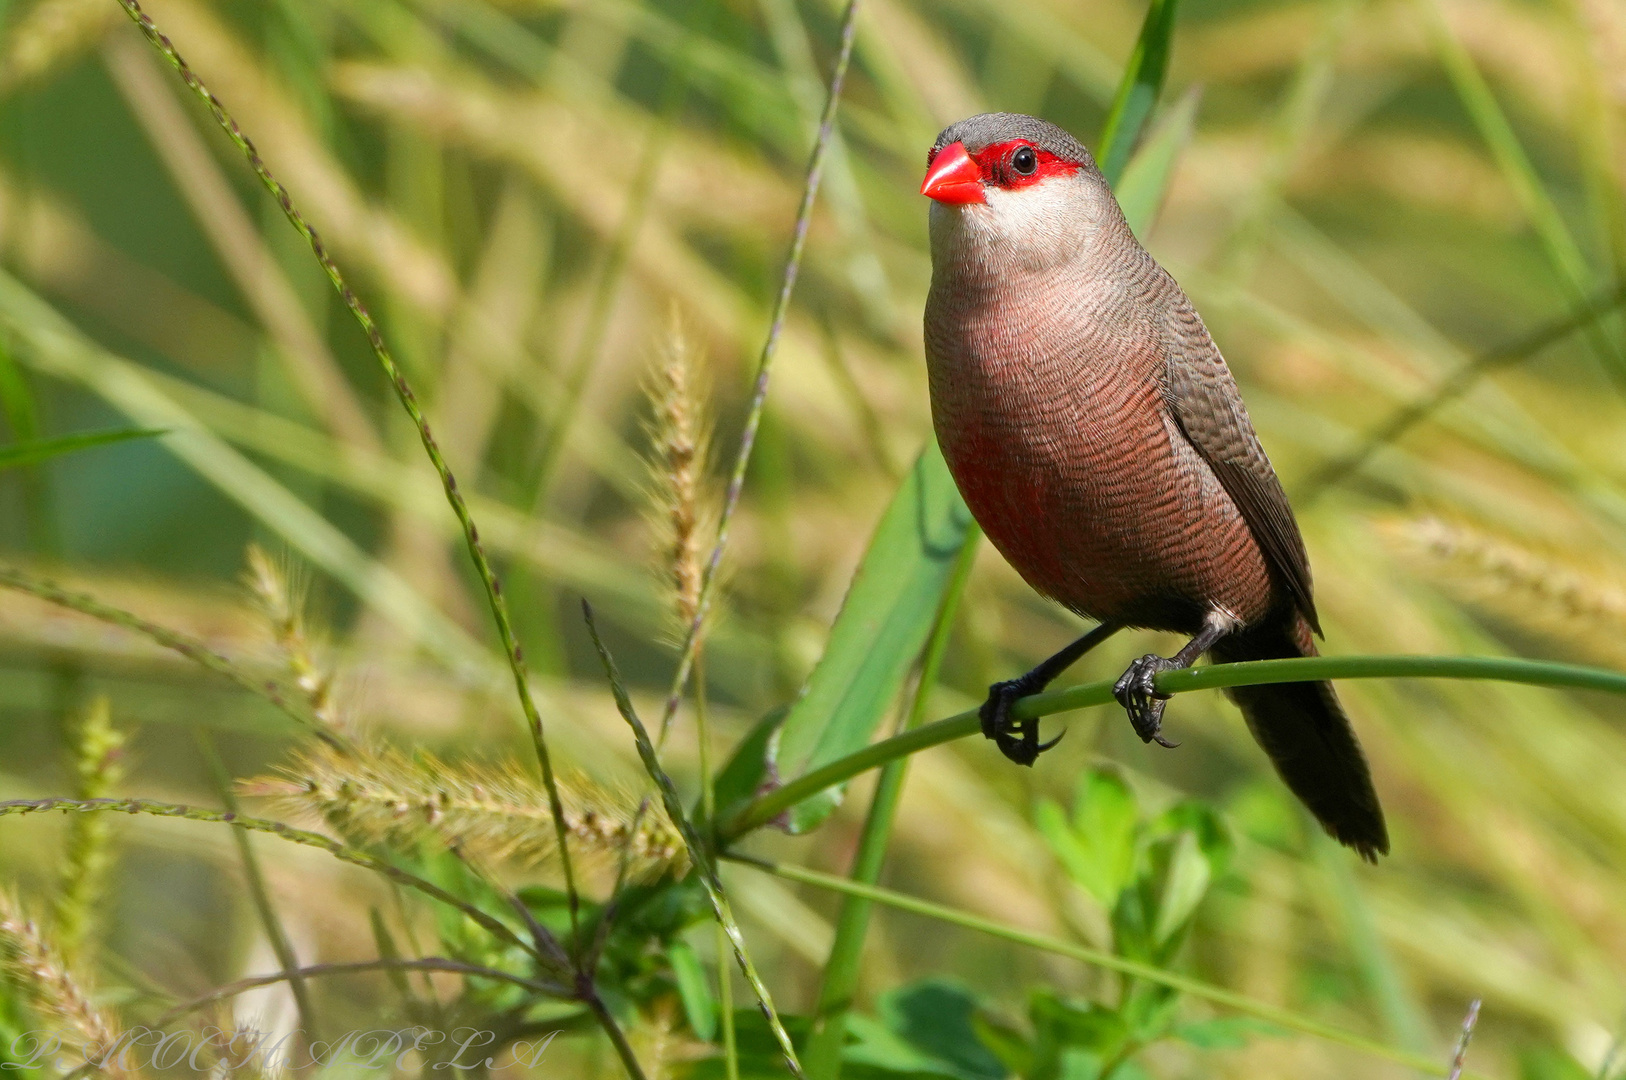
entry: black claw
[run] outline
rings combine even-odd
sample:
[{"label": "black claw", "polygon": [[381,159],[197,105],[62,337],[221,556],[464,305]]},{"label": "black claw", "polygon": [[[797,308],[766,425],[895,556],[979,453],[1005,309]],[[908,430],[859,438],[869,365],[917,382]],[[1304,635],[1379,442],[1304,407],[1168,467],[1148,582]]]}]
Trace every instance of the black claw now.
[{"label": "black claw", "polygon": [[1137,735],[1145,742],[1155,742],[1167,748],[1174,748],[1180,744],[1167,740],[1161,733],[1162,716],[1168,696],[1159,693],[1155,686],[1155,676],[1163,671],[1175,669],[1180,666],[1177,662],[1152,654],[1148,654],[1133,662],[1114,686],[1113,695],[1124,708]]},{"label": "black claw", "polygon": [[989,695],[979,710],[983,735],[993,741],[1008,760],[1031,767],[1040,754],[1054,746],[1061,736],[1041,745],[1038,738],[1038,723],[1036,719],[1012,719],[1009,712],[1016,701],[1035,691],[1023,678],[994,683],[989,689]]}]

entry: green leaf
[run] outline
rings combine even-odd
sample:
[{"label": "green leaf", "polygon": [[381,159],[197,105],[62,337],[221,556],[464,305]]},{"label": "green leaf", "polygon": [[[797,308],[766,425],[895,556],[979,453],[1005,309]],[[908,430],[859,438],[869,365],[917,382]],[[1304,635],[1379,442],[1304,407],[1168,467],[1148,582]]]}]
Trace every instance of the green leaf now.
[{"label": "green leaf", "polygon": [[1212,869],[1193,832],[1185,831],[1175,840],[1170,855],[1153,934],[1156,944],[1162,945],[1168,942],[1187,925],[1206,892],[1212,876]]},{"label": "green leaf", "polygon": [[788,713],[788,707],[780,707],[773,710],[761,719],[736,746],[728,762],[717,775],[713,783],[715,815],[718,821],[726,819],[730,811],[748,802],[760,792],[769,778],[769,742]]},{"label": "green leaf", "polygon": [[697,1038],[709,1043],[715,1036],[718,1018],[706,971],[694,950],[687,942],[680,939],[671,942],[667,948],[667,956],[691,1029]]},{"label": "green leaf", "polygon": [[1028,1080],[1097,1080],[1103,1062],[1117,1055],[1129,1038],[1129,1030],[1119,1013],[1092,1002],[1075,1002],[1062,997],[1047,989],[1040,989],[1030,997],[1029,1014],[1034,1030],[1034,1062]]},{"label": "green leaf", "polygon": [[164,429],[126,428],[23,441],[0,447],[0,469],[31,465],[56,457],[94,447],[140,438],[148,438],[166,434]]},{"label": "green leaf", "polygon": [[1176,163],[1191,136],[1201,96],[1201,87],[1191,87],[1173,107],[1164,113],[1126,167],[1119,183],[1114,186],[1114,193],[1133,232],[1144,242],[1161,206]]},{"label": "green leaf", "polygon": [[5,336],[0,334],[0,409],[5,415],[13,438],[23,442],[37,437],[39,428],[38,407],[31,389],[11,354]]},{"label": "green leaf", "polygon": [[1238,1049],[1247,1046],[1250,1036],[1280,1036],[1286,1034],[1282,1029],[1250,1017],[1225,1017],[1184,1023],[1175,1026],[1169,1031],[1170,1035],[1201,1049]]},{"label": "green leaf", "polygon": [[984,1013],[978,1013],[973,1017],[972,1026],[979,1040],[999,1061],[1008,1073],[1026,1077],[1032,1073],[1034,1065],[1034,1050],[1028,1038],[1012,1024]]},{"label": "green leaf", "polygon": [[1594,1080],[1594,1073],[1583,1066],[1567,1053],[1554,1047],[1539,1046],[1522,1050],[1519,1054],[1519,1080]]},{"label": "green leaf", "polygon": [[1111,184],[1119,179],[1161,91],[1167,70],[1178,0],[1151,0],[1138,40],[1127,65],[1103,130],[1097,155],[1101,171]]},{"label": "green leaf", "polygon": [[[900,689],[925,642],[972,520],[934,441],[924,450],[881,519],[830,634],[824,654],[768,749],[780,777],[794,778],[864,747]],[[843,787],[827,790],[789,809],[788,828],[794,834],[814,828],[840,803]]]},{"label": "green leaf", "polygon": [[1133,877],[1135,854],[1135,834],[1138,810],[1134,795],[1118,773],[1093,769],[1079,779],[1071,821],[1064,818],[1060,807],[1048,800],[1037,805],[1035,816],[1038,829],[1070,877],[1110,910],[1117,902],[1120,894]]},{"label": "green leaf", "polygon": [[909,1044],[939,1063],[943,1072],[966,1080],[1000,1080],[1006,1073],[999,1059],[980,1039],[973,1022],[979,1004],[972,993],[964,984],[941,978],[926,978],[881,995],[876,1009],[889,1028]]},{"label": "green leaf", "polygon": [[1218,877],[1228,868],[1234,849],[1231,831],[1225,821],[1211,805],[1200,800],[1190,799],[1182,801],[1161,814],[1148,828],[1152,836],[1176,836],[1185,831],[1192,832],[1201,851],[1208,859],[1214,876]]}]

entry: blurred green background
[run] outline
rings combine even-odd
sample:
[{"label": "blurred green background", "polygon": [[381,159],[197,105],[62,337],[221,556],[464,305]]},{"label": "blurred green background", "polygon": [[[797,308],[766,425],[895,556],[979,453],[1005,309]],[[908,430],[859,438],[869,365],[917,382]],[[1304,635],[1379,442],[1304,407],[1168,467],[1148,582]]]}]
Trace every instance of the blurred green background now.
[{"label": "blurred green background", "polygon": [[[589,597],[640,700],[657,712],[676,658],[671,602],[650,523],[646,377],[680,325],[701,350],[719,462],[731,462],[834,53],[840,10],[823,0],[154,0],[150,12],[255,141],[372,309],[420,397],[502,572],[554,742],[567,767],[630,789],[640,774],[576,612]],[[1191,294],[1236,373],[1261,436],[1297,506],[1316,571],[1327,653],[1502,653],[1626,665],[1626,336],[1613,316],[1482,376],[1331,487],[1323,470],[1473,361],[1612,291],[1626,253],[1626,6],[1612,0],[1183,0],[1157,124],[1174,124],[1181,154],[1146,244]],[[320,270],[220,132],[110,0],[0,0],[0,391],[10,440],[135,425],[169,432],[0,473],[0,543],[6,558],[269,667],[274,646],[241,581],[250,541],[278,554],[306,584],[341,712],[393,742],[489,760],[527,752],[478,582],[412,428]],[[1063,937],[1100,941],[1101,915],[1039,838],[1034,806],[1069,799],[1081,768],[1110,759],[1151,808],[1194,794],[1221,807],[1237,838],[1236,856],[1201,910],[1186,965],[1206,979],[1425,1054],[1448,1048],[1469,997],[1485,997],[1475,1067],[1531,1080],[1610,1075],[1626,1017],[1626,720],[1619,701],[1507,685],[1356,682],[1341,690],[1370,755],[1394,836],[1394,857],[1367,868],[1314,832],[1218,694],[1183,696],[1169,708],[1177,752],[1140,745],[1116,708],[1065,716],[1068,737],[1029,772],[974,739],[916,759],[883,881],[894,887]],[[867,0],[825,180],[730,552],[705,669],[716,725],[729,742],[806,680],[875,522],[930,430],[919,328],[929,266],[919,173],[940,127],[989,108],[1039,113],[1094,145],[1145,9],[1115,0]],[[64,731],[102,693],[130,741],[120,791],[212,805],[218,797],[195,732],[207,729],[235,775],[256,775],[280,761],[290,735],[275,711],[134,637],[8,591],[0,594],[0,799],[73,791]],[[186,995],[272,966],[227,837],[199,825],[123,820],[102,922],[101,981]],[[880,913],[870,932],[860,1002],[922,974],[954,973],[1015,1015],[1036,984],[1087,994],[1100,978],[1085,967],[906,915]],[[1080,631],[983,549],[928,714],[961,711]],[[831,898],[740,870],[727,873],[751,943],[783,1009],[807,1011],[833,930]],[[386,895],[357,871],[263,845],[271,891],[306,962],[372,956],[367,907]],[[1145,1065],[1156,1076],[1400,1077],[1405,1071],[1311,1039],[1259,1036],[1238,1049],[1158,1048]],[[0,822],[0,868],[27,895],[51,889],[64,832],[54,820]],[[808,837],[756,840],[754,849],[844,874],[871,783],[859,782],[833,823]],[[361,1027],[389,1009],[389,982],[376,976],[321,987],[324,1009]],[[1117,637],[1068,677],[1101,679],[1170,639]],[[562,1049],[557,1070],[614,1075],[615,1060]],[[693,781],[693,738],[684,730],[667,751],[679,778]]]}]

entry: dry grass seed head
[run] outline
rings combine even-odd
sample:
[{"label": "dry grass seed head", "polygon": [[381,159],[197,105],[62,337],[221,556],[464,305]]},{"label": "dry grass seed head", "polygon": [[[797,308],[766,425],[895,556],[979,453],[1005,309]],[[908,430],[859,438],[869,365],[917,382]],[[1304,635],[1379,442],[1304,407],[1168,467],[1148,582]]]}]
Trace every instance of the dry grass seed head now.
[{"label": "dry grass seed head", "polygon": [[258,608],[267,620],[290,675],[318,721],[327,726],[335,726],[337,721],[332,692],[333,674],[316,660],[319,647],[314,644],[304,613],[306,582],[295,566],[276,559],[256,544],[250,544],[246,551],[245,581]]},{"label": "dry grass seed head", "polygon": [[1626,648],[1614,643],[1626,641],[1626,576],[1593,566],[1561,551],[1540,551],[1469,524],[1429,517],[1390,522],[1385,531],[1410,561],[1453,596],[1504,621],[1608,663],[1626,663]]},{"label": "dry grass seed head", "polygon": [[[409,844],[429,835],[481,862],[540,866],[556,858],[555,837],[545,789],[517,764],[448,763],[422,752],[409,756],[391,747],[367,746],[344,752],[319,743],[306,749],[280,775],[247,781],[244,794],[270,797],[285,811],[316,814],[342,834],[389,844]],[[686,858],[681,838],[656,804],[640,815],[637,801],[580,777],[561,780],[572,859],[612,868],[627,858],[630,875],[641,878],[683,868]]]},{"label": "dry grass seed head", "polygon": [[[92,1004],[91,998],[70,969],[50,935],[33,919],[27,916],[16,896],[0,891],[0,965],[38,1017],[67,1043],[76,1043],[88,1053],[114,1046],[122,1031],[110,1015]],[[114,1066],[102,1071],[115,1077],[125,1075]]]},{"label": "dry grass seed head", "polygon": [[715,499],[708,497],[712,423],[700,352],[675,307],[669,319],[666,339],[644,382],[651,409],[647,426],[650,440],[650,514],[658,541],[660,572],[673,590],[674,614],[680,634],[690,625],[698,608],[703,574],[703,554],[715,530]]}]

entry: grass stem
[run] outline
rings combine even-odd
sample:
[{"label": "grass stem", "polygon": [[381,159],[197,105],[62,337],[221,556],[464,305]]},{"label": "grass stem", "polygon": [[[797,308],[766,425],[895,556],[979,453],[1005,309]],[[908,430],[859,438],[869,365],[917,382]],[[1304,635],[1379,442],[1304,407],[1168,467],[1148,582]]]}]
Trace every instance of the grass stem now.
[{"label": "grass stem", "polygon": [[570,912],[573,946],[579,937],[579,899],[566,838],[563,809],[539,711],[532,694],[520,644],[514,632],[498,578],[483,549],[477,529],[451,471],[443,457],[406,376],[393,359],[378,325],[345,279],[317,232],[303,217],[286,188],[270,172],[254,146],[216,96],[202,82],[136,0],[118,0],[124,10],[181,77],[187,88],[201,98],[296,230],[304,238],[346,306],[360,326],[405,411],[414,424],[425,451],[441,481],[446,497],[462,528],[470,555],[480,576],[528,726],[550,802]]},{"label": "grass stem", "polygon": [[[1626,674],[1593,667],[1511,658],[1380,655],[1340,657],[1329,656],[1210,665],[1160,673],[1155,681],[1158,692],[1173,695],[1199,690],[1278,683],[1365,678],[1429,678],[1503,681],[1559,688],[1590,690],[1626,695]],[[767,823],[801,801],[872,768],[937,745],[981,732],[977,710],[973,709],[878,742],[810,772],[752,801],[721,825],[718,833],[726,842]],[[1113,680],[1103,680],[1023,698],[1014,705],[1012,715],[1017,718],[1037,717],[1112,702]]]},{"label": "grass stem", "polygon": [[765,406],[773,362],[787,318],[790,301],[797,279],[825,160],[834,130],[835,117],[852,52],[861,0],[848,0],[842,23],[840,45],[818,134],[810,157],[790,247],[762,352],[741,438],[718,523],[716,540],[706,565],[699,606],[688,627],[678,666],[662,717],[660,735],[662,743],[681,702],[717,584],[718,571],[729,536],[729,528],[742,491]]}]

